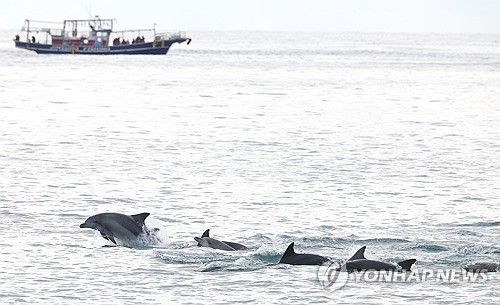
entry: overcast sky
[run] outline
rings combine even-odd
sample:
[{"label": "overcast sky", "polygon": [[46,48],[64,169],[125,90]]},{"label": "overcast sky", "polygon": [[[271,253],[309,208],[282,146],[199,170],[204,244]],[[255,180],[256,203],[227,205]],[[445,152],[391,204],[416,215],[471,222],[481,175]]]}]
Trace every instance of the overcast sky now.
[{"label": "overcast sky", "polygon": [[203,30],[257,30],[280,31],[334,31],[397,32],[427,32],[500,33],[500,0],[245,0],[108,0],[0,0],[0,29],[20,29],[25,19],[59,21],[66,19],[88,19],[90,7],[92,15],[99,15],[103,18],[117,18],[115,29],[150,28],[156,22],[158,29]]}]

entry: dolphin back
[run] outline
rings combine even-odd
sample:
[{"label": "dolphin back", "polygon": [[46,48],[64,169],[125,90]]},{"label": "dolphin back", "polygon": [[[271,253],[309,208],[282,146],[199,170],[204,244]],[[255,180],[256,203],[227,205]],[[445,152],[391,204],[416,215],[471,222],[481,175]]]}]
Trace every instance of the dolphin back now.
[{"label": "dolphin back", "polygon": [[[249,249],[245,246],[241,244],[234,242],[223,241],[221,242],[232,248],[235,250],[246,250]],[[201,237],[202,238],[210,238],[209,231],[210,233],[210,229],[206,229],[208,230],[205,230]],[[199,247],[203,246],[200,243],[199,241],[197,245]],[[224,245],[223,247],[225,248]]]},{"label": "dolphin back", "polygon": [[246,250],[249,249],[245,246],[241,244],[234,242],[223,241],[223,243],[227,244],[228,245],[236,250]]},{"label": "dolphin back", "polygon": [[295,253],[294,248],[294,242],[292,242],[287,248],[284,253],[279,262],[280,263],[294,265],[321,265],[324,263],[329,261],[329,259],[325,257],[319,255],[311,254],[299,254]]},{"label": "dolphin back", "polygon": [[483,272],[496,272],[500,265],[496,263],[490,262],[478,262],[472,264],[466,265],[464,269],[468,272],[474,272],[472,273]]},{"label": "dolphin back", "polygon": [[374,270],[378,271],[387,270],[397,270],[397,266],[395,264],[372,260],[366,259],[360,259],[356,260],[348,261],[346,263],[346,267],[347,271],[353,271]]}]

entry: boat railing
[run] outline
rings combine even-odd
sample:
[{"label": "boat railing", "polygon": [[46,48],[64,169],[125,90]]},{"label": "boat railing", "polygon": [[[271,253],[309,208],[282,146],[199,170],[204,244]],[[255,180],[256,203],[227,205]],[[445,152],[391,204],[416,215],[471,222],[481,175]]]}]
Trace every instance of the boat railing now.
[{"label": "boat railing", "polygon": [[35,27],[30,27],[29,29],[26,27],[24,27],[20,29],[22,32],[39,33],[47,33],[51,35],[62,35],[62,30],[58,28],[53,28]]},{"label": "boat railing", "polygon": [[176,32],[170,32],[160,33],[156,33],[155,39],[156,41],[167,40],[186,39],[186,33],[183,31],[180,31]]},{"label": "boat railing", "polygon": [[60,27],[54,27],[54,25],[61,25],[61,22],[42,21],[34,20],[30,20],[26,19],[21,29],[21,32],[26,32],[26,39],[27,41],[31,40],[30,34],[45,33],[46,35],[55,36],[61,35],[64,33]]}]

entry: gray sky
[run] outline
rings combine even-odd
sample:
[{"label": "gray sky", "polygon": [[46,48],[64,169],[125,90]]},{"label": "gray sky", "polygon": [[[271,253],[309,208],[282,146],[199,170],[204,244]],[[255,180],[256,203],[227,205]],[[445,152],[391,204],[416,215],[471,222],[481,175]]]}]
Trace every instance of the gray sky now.
[{"label": "gray sky", "polygon": [[89,7],[93,15],[99,15],[103,18],[117,18],[115,29],[149,28],[156,22],[158,29],[203,30],[258,30],[281,31],[324,31],[411,32],[500,33],[500,0],[250,0],[244,1],[234,0],[58,0],[0,0],[0,29],[20,29],[25,19],[59,21],[66,19],[84,19],[89,17]]}]

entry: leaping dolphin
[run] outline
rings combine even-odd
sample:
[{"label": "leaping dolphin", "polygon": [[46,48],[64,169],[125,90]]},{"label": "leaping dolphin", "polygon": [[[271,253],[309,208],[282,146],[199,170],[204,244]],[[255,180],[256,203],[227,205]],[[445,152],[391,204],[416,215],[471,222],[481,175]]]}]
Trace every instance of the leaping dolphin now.
[{"label": "leaping dolphin", "polygon": [[[208,241],[212,241],[212,244],[218,244],[217,242],[213,242],[215,239],[210,238],[210,237],[209,233],[210,229],[208,229],[202,234],[201,239],[208,238],[212,239],[210,240],[205,240],[208,242],[203,242],[204,245],[198,241],[198,246],[212,247]],[[221,242],[236,250],[246,250],[249,249],[245,246],[235,242],[223,241]],[[223,245],[221,246],[225,248]],[[217,248],[215,249],[219,249],[221,248]]]},{"label": "leaping dolphin", "polygon": [[326,262],[331,261],[327,258],[319,255],[311,254],[299,254],[295,253],[294,248],[294,241],[288,247],[281,258],[279,262],[283,264],[298,265],[321,265]]},{"label": "leaping dolphin", "polygon": [[116,244],[117,244],[116,239],[124,241],[135,241],[140,233],[149,233],[149,232],[144,223],[145,220],[151,213],[143,213],[130,216],[118,213],[102,213],[89,217],[86,221],[80,225],[80,228],[89,228],[94,229],[100,232],[102,237]]},{"label": "leaping dolphin", "polygon": [[362,246],[345,264],[346,271],[351,271],[374,270],[378,271],[385,270],[397,270],[401,269],[405,271],[410,271],[411,267],[416,261],[416,259],[411,259],[400,262],[396,264],[387,263],[385,262],[366,259],[364,255],[364,251],[366,250],[366,246]]}]

